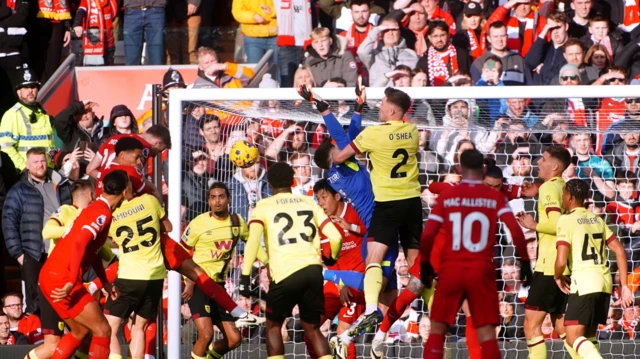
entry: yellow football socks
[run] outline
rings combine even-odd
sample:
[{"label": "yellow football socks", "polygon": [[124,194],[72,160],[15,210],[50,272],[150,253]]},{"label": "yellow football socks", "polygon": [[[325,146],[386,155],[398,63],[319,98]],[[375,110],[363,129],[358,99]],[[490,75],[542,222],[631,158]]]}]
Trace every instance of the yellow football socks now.
[{"label": "yellow football socks", "polygon": [[366,306],[367,304],[366,314],[369,314],[373,312],[377,309],[379,296],[380,292],[382,288],[383,278],[383,273],[380,264],[376,263],[372,263],[367,265],[364,279],[364,291]]},{"label": "yellow football socks", "polygon": [[268,356],[267,359],[285,359],[285,356],[283,355],[277,355],[273,356]]},{"label": "yellow football socks", "polygon": [[545,341],[543,336],[538,336],[527,340],[528,349],[529,353],[529,359],[547,359],[547,351]]},{"label": "yellow football socks", "polygon": [[579,358],[586,359],[603,359],[595,345],[588,339],[584,337],[578,337],[574,343],[574,347],[575,351],[579,354]]},{"label": "yellow football socks", "polygon": [[114,354],[109,354],[109,359],[123,359],[122,355]]},{"label": "yellow football socks", "polygon": [[88,354],[82,353],[84,352],[76,351],[75,356],[76,359],[89,359]]},{"label": "yellow football socks", "polygon": [[191,359],[204,359],[204,357],[200,356],[197,355],[192,352],[191,353]]},{"label": "yellow football socks", "polygon": [[562,334],[558,337],[563,340],[565,349],[569,354],[572,359],[580,359],[580,357],[577,352],[573,349],[573,347],[566,342],[566,334]]},{"label": "yellow football socks", "polygon": [[333,356],[331,355],[324,355],[326,356],[322,356],[317,359],[333,359]]}]

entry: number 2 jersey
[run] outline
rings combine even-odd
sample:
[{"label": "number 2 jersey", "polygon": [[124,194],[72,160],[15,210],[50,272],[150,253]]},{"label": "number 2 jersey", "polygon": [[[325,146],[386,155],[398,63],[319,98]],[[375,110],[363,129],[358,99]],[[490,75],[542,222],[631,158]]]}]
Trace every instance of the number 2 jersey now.
[{"label": "number 2 jersey", "polygon": [[423,262],[429,260],[432,246],[437,233],[441,226],[445,228],[446,236],[440,259],[440,270],[446,270],[450,266],[455,270],[462,264],[474,263],[480,266],[486,265],[493,266],[494,246],[498,229],[497,222],[502,221],[509,230],[519,254],[524,260],[528,260],[524,235],[502,193],[489,188],[480,181],[471,181],[463,180],[460,184],[445,191],[439,196],[429,216],[423,233],[421,246]]},{"label": "number 2 jersey", "polygon": [[565,245],[570,247],[568,258],[568,264],[571,270],[571,293],[582,295],[593,293],[612,293],[612,278],[607,262],[607,245],[616,238],[612,231],[608,228],[603,219],[584,208],[578,208],[560,217],[557,227],[556,242],[557,246]]},{"label": "number 2 jersey", "polygon": [[108,234],[120,247],[118,278],[133,280],[155,280],[165,278],[166,274],[163,255],[161,249],[160,237],[161,233],[160,222],[165,216],[165,212],[157,199],[153,195],[146,194],[124,202],[113,214],[112,223]]},{"label": "number 2 jersey", "polygon": [[271,197],[258,201],[252,213],[250,223],[251,241],[254,237],[254,226],[261,225],[264,232],[264,239],[269,260],[269,269],[274,283],[278,283],[294,273],[310,265],[322,265],[320,253],[320,237],[322,236],[334,241],[342,238],[341,234],[324,212],[310,197],[288,193],[279,193]]}]

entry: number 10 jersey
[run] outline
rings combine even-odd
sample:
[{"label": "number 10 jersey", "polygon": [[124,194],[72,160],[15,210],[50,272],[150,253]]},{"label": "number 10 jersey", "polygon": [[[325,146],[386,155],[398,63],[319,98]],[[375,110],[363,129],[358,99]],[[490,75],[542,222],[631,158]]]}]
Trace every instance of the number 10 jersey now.
[{"label": "number 10 jersey", "polygon": [[157,199],[153,195],[146,194],[124,202],[113,214],[112,223],[108,234],[120,248],[118,278],[133,280],[150,280],[165,279],[166,271],[160,241],[160,222],[165,216],[165,212]]}]

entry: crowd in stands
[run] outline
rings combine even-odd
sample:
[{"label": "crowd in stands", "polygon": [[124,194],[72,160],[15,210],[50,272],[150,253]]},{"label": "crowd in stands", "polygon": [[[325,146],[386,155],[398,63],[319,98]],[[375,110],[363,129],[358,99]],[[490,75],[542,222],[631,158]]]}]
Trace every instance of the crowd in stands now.
[{"label": "crowd in stands", "polygon": [[[502,86],[525,85],[595,86],[636,85],[640,80],[640,4],[632,0],[503,1],[408,1],[329,0],[309,1],[233,0],[232,16],[240,25],[245,62],[220,62],[211,30],[213,2],[197,0],[53,1],[0,0],[0,81],[4,114],[0,123],[0,202],[4,242],[9,255],[20,264],[26,293],[1,293],[0,344],[38,343],[37,273],[48,255],[48,242],[42,239],[42,226],[60,205],[70,203],[69,189],[74,180],[85,177],[100,145],[118,133],[144,133],[152,126],[150,111],[137,119],[126,105],[114,106],[108,119],[97,118],[93,110],[98,103],[81,99],[53,117],[37,102],[38,90],[59,65],[62,51],[73,40],[80,41],[80,61],[86,66],[113,65],[116,36],[123,36],[126,65],[141,65],[143,41],[146,45],[145,64],[198,64],[196,81],[187,85],[178,71],[169,68],[163,80],[163,91],[179,88],[237,88],[246,87],[255,74],[245,63],[256,63],[270,49],[278,69],[260,78],[259,88],[294,87],[354,87],[359,75],[371,87]],[[421,125],[419,161],[425,219],[437,195],[428,190],[432,182],[458,182],[457,159],[462,150],[475,147],[494,160],[508,186],[537,181],[537,162],[547,146],[562,145],[570,150],[574,159],[563,177],[589,180],[593,191],[589,209],[605,217],[624,244],[633,269],[629,283],[636,294],[640,284],[640,203],[638,199],[640,160],[640,98],[506,99],[451,99],[447,101],[416,99],[406,119]],[[319,117],[312,121],[286,120],[282,113],[297,105],[265,101],[237,105],[262,110],[266,117],[239,118],[203,103],[192,103],[184,108],[183,129],[183,167],[182,200],[183,225],[208,209],[207,190],[214,181],[226,182],[233,196],[231,211],[248,218],[255,203],[271,194],[265,179],[266,168],[273,162],[288,161],[295,170],[294,193],[314,196],[313,185],[326,174],[314,162],[315,151],[329,136]],[[496,276],[501,292],[499,339],[522,339],[526,290],[519,282],[519,262],[509,238],[503,231],[496,243]],[[418,299],[389,332],[388,342],[425,342],[430,327],[426,304]],[[635,339],[640,310],[638,306],[621,310],[614,292],[608,323],[599,330],[599,339]],[[256,143],[262,159],[249,168],[237,169],[228,161],[229,148],[240,138]],[[238,249],[226,288],[233,293],[242,261],[242,245]],[[350,102],[331,103],[335,116],[348,121],[354,109]],[[294,317],[284,326],[291,341],[302,341],[299,321]],[[239,306],[264,314],[264,301],[237,297]],[[534,211],[535,199],[524,198],[511,201],[514,211]],[[406,262],[400,257],[395,265],[400,291],[408,275]],[[264,327],[242,330],[248,340],[264,341]],[[256,269],[256,280],[263,294],[269,291],[268,273]],[[455,339],[464,337],[464,315],[451,331]],[[535,232],[528,232],[531,260],[536,262]],[[367,120],[375,119],[376,101],[367,102]],[[26,151],[36,146],[43,149],[27,159]],[[557,338],[549,322],[544,337]],[[62,148],[54,146],[54,134],[62,141]],[[188,307],[182,307],[183,318],[189,319]],[[170,184],[164,183],[162,192],[166,195]]]}]

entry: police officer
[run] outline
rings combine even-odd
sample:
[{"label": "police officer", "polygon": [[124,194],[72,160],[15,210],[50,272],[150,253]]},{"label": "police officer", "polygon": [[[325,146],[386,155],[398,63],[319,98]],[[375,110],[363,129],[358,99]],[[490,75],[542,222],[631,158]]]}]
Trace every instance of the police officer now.
[{"label": "police officer", "polygon": [[38,91],[41,85],[33,71],[26,64],[16,69],[16,76],[14,84],[18,101],[15,105],[5,112],[0,123],[0,150],[8,154],[18,170],[23,170],[26,165],[26,154],[29,149],[35,147],[42,147],[48,150],[54,148],[54,132],[51,118],[37,101]]}]

